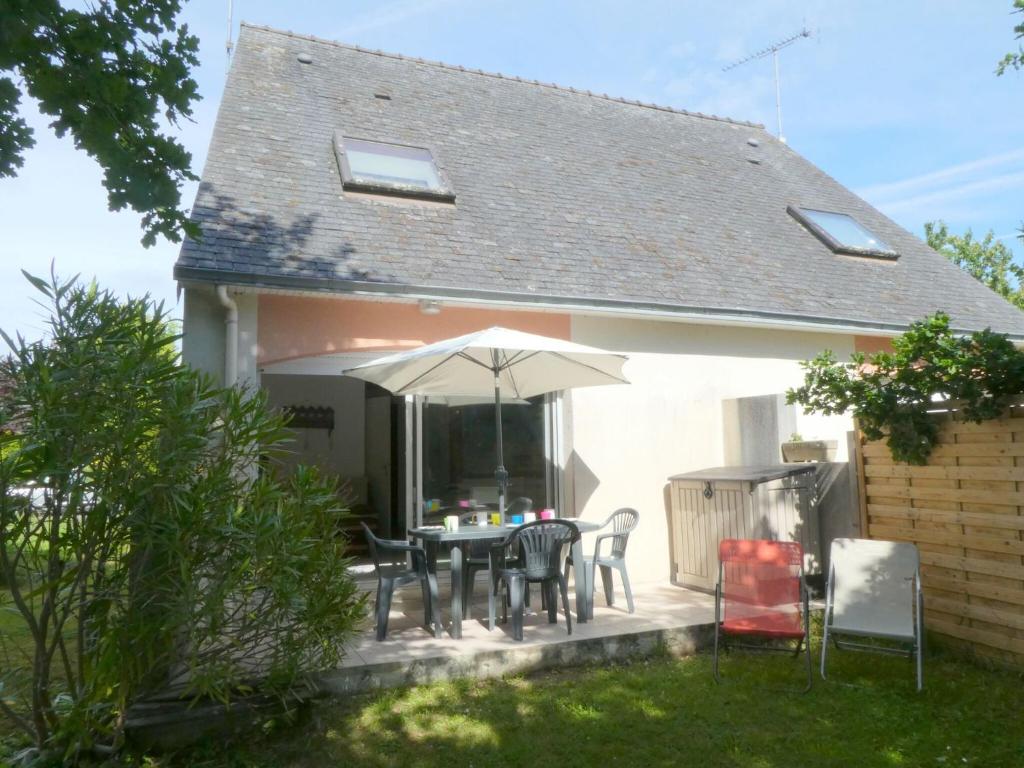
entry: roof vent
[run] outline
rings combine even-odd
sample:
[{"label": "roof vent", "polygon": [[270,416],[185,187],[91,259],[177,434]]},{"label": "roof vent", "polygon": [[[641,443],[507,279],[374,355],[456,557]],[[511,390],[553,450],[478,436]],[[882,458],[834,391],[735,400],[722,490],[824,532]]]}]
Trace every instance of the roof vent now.
[{"label": "roof vent", "polygon": [[392,97],[389,94],[381,92],[374,93],[374,98],[381,100],[391,100]]},{"label": "roof vent", "polygon": [[752,147],[758,147],[760,143],[756,138],[748,138],[747,140],[747,144]]},{"label": "roof vent", "polygon": [[307,64],[312,64],[313,58],[311,54],[307,52],[302,52],[297,55],[297,59],[300,63]]}]

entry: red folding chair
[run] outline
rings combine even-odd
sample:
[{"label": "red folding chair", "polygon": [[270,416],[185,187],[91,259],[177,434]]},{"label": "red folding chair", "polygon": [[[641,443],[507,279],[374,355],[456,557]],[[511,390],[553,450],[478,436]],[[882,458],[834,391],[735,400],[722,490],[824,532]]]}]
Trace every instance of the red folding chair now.
[{"label": "red folding chair", "polygon": [[[714,677],[720,683],[719,660],[719,646],[793,653],[795,658],[803,648],[807,655],[807,691],[811,688],[812,672],[809,631],[808,594],[803,576],[803,552],[800,543],[763,540],[724,539],[719,543],[719,576],[716,592],[715,611]],[[727,637],[760,637],[762,644],[726,643]],[[773,641],[796,642],[796,648],[776,645]]]}]

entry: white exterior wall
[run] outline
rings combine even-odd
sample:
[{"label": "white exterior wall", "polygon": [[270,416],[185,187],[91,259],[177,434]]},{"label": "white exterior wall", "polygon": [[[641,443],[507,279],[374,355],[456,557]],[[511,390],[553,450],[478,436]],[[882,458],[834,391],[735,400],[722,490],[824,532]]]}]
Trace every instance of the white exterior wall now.
[{"label": "white exterior wall", "polygon": [[263,376],[262,383],[268,393],[269,403],[272,407],[299,406],[329,407],[333,409],[335,422],[333,432],[322,429],[290,429],[294,437],[286,449],[292,452],[282,459],[286,467],[314,464],[344,479],[359,479],[365,477],[365,382],[354,378],[339,376],[268,375]]},{"label": "white exterior wall", "polygon": [[[619,507],[635,507],[642,519],[630,542],[627,558],[632,581],[665,580],[671,571],[668,523],[667,478],[677,473],[724,464],[722,399],[781,393],[803,381],[799,363],[830,347],[841,360],[853,352],[853,336],[696,325],[666,322],[578,317],[573,320],[573,341],[630,355],[625,371],[631,385],[580,389],[567,393],[571,425],[566,440],[566,481],[570,506],[584,519],[601,520]],[[839,461],[846,460],[846,432],[853,427],[849,418],[798,415],[797,426],[804,439],[833,439],[839,441]]]},{"label": "white exterior wall", "polygon": [[[219,383],[223,383],[225,367],[226,311],[212,289],[190,287],[185,289],[182,352],[183,361],[192,367],[210,374]],[[238,384],[251,387],[259,387],[259,371],[257,365],[258,325],[258,297],[254,294],[232,294],[228,291],[238,307],[238,358],[237,362]]]},{"label": "white exterior wall", "polygon": [[258,347],[258,296],[254,294],[239,294],[232,296],[238,308],[238,356],[237,367],[238,385],[253,389],[260,387],[260,375],[257,363]]},{"label": "white exterior wall", "polygon": [[218,383],[222,381],[224,370],[225,331],[224,312],[212,290],[205,290],[187,287],[184,291],[184,310],[182,332],[182,359],[187,365],[212,375]]}]

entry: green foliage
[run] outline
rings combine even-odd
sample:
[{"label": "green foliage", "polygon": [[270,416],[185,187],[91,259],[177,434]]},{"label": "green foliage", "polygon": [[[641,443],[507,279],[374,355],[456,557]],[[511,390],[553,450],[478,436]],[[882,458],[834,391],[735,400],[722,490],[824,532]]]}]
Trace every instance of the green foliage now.
[{"label": "green foliage", "polygon": [[8,340],[14,355],[3,365],[13,386],[0,404],[0,422],[17,417],[20,430],[0,437],[0,554],[0,568],[9,592],[0,594],[6,621],[0,624],[0,709],[40,754],[74,762],[83,754],[116,750],[121,744],[130,705],[155,693],[230,700],[253,689],[289,696],[308,671],[336,665],[349,632],[363,614],[363,600],[349,574],[336,485],[307,468],[279,480],[268,463],[280,450],[287,431],[261,393],[219,388],[178,362],[165,310],[147,299],[121,301],[93,286],[29,278],[52,306],[48,341]]},{"label": "green foliage", "polygon": [[181,144],[160,131],[163,119],[172,124],[192,114],[192,104],[200,97],[189,71],[198,64],[198,39],[177,23],[181,0],[99,0],[83,10],[68,8],[58,0],[0,0],[0,177],[16,175],[25,151],[34,145],[32,130],[17,113],[22,90],[38,101],[41,112],[53,118],[51,126],[59,137],[70,134],[76,146],[89,154],[102,166],[110,210],[132,209],[142,214],[143,244],[150,246],[159,234],[177,243],[183,234],[198,236],[198,229],[181,209],[180,188],[184,181],[197,179],[190,170],[191,157]]},{"label": "green foliage", "polygon": [[1024,309],[1024,269],[1013,261],[1013,253],[1007,246],[995,239],[994,233],[990,230],[981,241],[975,239],[971,230],[967,230],[962,236],[951,234],[943,221],[925,223],[924,227],[927,244],[943,255],[963,270],[1005,298],[1019,308]]},{"label": "green foliage", "polygon": [[[1010,68],[1017,70],[1024,69],[1024,48],[1019,47],[1017,53],[1011,52],[1006,54],[1003,59],[998,62],[996,70],[996,74],[1001,76]],[[1024,20],[1013,28],[1017,39],[1024,38]],[[1024,0],[1014,0],[1013,4],[1014,12],[1024,14]]]},{"label": "green foliage", "polygon": [[787,402],[800,404],[806,412],[819,412],[827,415],[853,413],[865,435],[872,440],[885,438],[894,458],[899,461],[924,465],[935,443],[938,426],[928,412],[935,409],[935,400],[958,400],[958,418],[976,422],[997,418],[1003,413],[1010,398],[1024,392],[1024,354],[1004,335],[987,330],[959,336],[951,330],[949,317],[941,312],[911,325],[907,332],[892,341],[893,352],[855,353],[847,364],[839,363],[830,349],[802,364],[805,374],[803,386],[787,391]]}]

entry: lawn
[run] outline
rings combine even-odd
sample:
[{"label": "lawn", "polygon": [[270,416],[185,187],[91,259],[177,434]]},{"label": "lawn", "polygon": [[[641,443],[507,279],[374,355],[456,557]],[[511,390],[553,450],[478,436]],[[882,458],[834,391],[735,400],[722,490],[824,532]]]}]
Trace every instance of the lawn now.
[{"label": "lawn", "polygon": [[737,766],[757,768],[780,766],[1024,766],[1023,678],[1020,674],[990,671],[950,657],[927,660],[925,692],[914,692],[911,665],[903,658],[838,653],[830,682],[817,678],[810,694],[799,693],[801,668],[789,658],[766,655],[733,656],[722,667],[729,680],[720,687],[713,682],[709,655],[678,660],[661,659],[621,666],[572,670],[495,681],[445,683],[317,704],[299,722],[281,724],[259,740],[241,739],[231,747],[212,747],[195,764],[312,768],[316,766],[627,766]]}]

